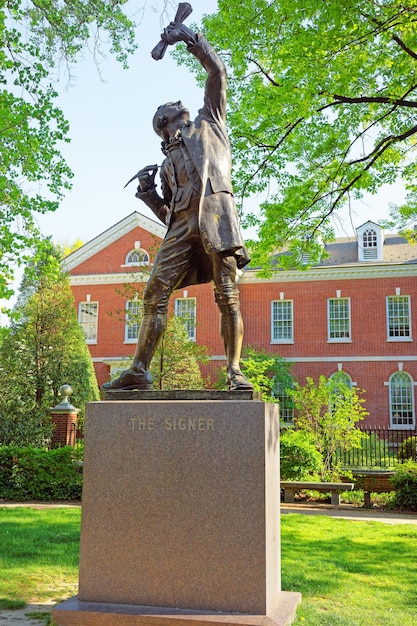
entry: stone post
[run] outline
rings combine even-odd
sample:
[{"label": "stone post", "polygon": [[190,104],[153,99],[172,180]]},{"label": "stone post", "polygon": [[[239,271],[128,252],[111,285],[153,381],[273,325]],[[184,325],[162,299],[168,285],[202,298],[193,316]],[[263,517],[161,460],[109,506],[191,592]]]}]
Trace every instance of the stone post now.
[{"label": "stone post", "polygon": [[60,394],[62,398],[61,402],[55,407],[50,409],[52,422],[55,426],[52,434],[51,447],[55,448],[60,446],[75,445],[78,414],[80,409],[74,407],[69,401],[69,396],[73,393],[72,388],[68,385],[62,385],[60,388]]}]

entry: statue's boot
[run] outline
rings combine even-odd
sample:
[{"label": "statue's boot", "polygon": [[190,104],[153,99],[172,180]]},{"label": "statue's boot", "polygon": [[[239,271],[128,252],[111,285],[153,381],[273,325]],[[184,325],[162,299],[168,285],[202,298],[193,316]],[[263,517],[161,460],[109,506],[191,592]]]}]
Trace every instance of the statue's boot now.
[{"label": "statue's boot", "polygon": [[240,370],[231,370],[233,371],[228,371],[227,375],[226,384],[230,391],[241,390],[252,390],[253,386],[244,375]]},{"label": "statue's boot", "polygon": [[147,370],[138,371],[133,368],[129,368],[121,373],[119,377],[113,381],[104,383],[101,388],[106,391],[111,390],[152,390],[152,386],[153,378],[150,372]]}]

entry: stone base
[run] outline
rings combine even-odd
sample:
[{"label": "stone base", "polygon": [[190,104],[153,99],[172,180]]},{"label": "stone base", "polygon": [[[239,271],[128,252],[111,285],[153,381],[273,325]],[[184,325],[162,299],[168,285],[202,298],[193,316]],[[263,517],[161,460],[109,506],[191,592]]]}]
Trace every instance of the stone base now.
[{"label": "stone base", "polygon": [[301,600],[301,594],[294,592],[279,592],[277,599],[277,603],[269,615],[253,615],[233,613],[211,612],[198,611],[189,609],[184,610],[160,607],[146,607],[142,606],[86,602],[82,602],[75,597],[60,604],[52,611],[52,618],[61,626],[181,626],[286,626],[292,623],[295,617],[296,608]]},{"label": "stone base", "polygon": [[279,414],[277,405],[234,397],[226,402],[203,399],[168,401],[106,401],[87,404],[78,597],[57,606],[52,613],[57,626],[218,626],[225,624],[240,626],[285,626],[293,621],[300,594],[280,591]]}]

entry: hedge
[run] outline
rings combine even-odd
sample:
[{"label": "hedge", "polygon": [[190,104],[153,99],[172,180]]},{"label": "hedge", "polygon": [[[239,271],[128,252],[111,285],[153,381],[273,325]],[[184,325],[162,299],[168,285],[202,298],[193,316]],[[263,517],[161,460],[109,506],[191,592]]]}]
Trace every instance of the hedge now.
[{"label": "hedge", "polygon": [[395,498],[394,502],[397,507],[404,510],[417,511],[417,463],[409,460],[396,467],[396,471],[391,481],[395,489]]},{"label": "hedge", "polygon": [[0,499],[18,501],[41,500],[45,501],[56,500],[80,500],[82,488],[82,468],[79,462],[78,454],[69,446],[49,450],[30,447],[4,446],[0,448]]}]

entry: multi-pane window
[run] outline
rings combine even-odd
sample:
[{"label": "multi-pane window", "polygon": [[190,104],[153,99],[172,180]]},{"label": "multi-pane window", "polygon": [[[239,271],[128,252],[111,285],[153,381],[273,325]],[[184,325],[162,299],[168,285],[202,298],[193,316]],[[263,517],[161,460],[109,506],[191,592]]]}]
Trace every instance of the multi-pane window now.
[{"label": "multi-pane window", "polygon": [[378,251],[378,243],[377,234],[375,230],[371,229],[367,229],[363,234],[363,256],[364,260],[368,260],[377,259]]},{"label": "multi-pane window", "polygon": [[343,341],[350,340],[351,336],[350,304],[350,298],[330,298],[328,301],[328,341]]},{"label": "multi-pane window", "polygon": [[272,342],[278,342],[287,343],[293,341],[293,300],[280,300],[278,301],[272,301],[271,319],[272,323],[271,336],[272,334]]},{"label": "multi-pane window", "polygon": [[190,340],[195,341],[196,339],[196,298],[177,298],[175,301],[175,317],[181,318],[185,325]]},{"label": "multi-pane window", "polygon": [[145,250],[141,249],[135,249],[130,251],[126,258],[126,265],[138,265],[145,264],[149,263],[149,255]]},{"label": "multi-pane window", "polygon": [[410,299],[409,296],[389,296],[387,299],[387,331],[388,339],[394,339],[398,340],[405,339],[411,339],[410,303]]},{"label": "multi-pane window", "polygon": [[138,337],[140,323],[141,311],[141,301],[137,300],[130,300],[132,301],[127,301],[126,306],[125,329],[125,342],[136,342]]},{"label": "multi-pane window", "polygon": [[391,426],[395,427],[414,426],[415,421],[414,414],[414,404],[413,381],[410,375],[404,372],[400,371],[395,373],[391,376],[389,385],[390,393],[390,412]]},{"label": "multi-pane window", "polygon": [[86,338],[87,343],[97,343],[98,315],[98,302],[79,302],[79,314],[78,316],[79,322],[84,331]]},{"label": "multi-pane window", "polygon": [[293,423],[294,419],[294,402],[291,396],[288,392],[288,390],[293,388],[293,380],[289,378],[278,382],[275,386],[273,390],[273,396],[278,399],[279,405],[279,412],[280,420],[287,424]]}]

